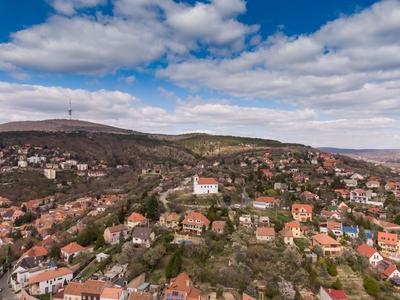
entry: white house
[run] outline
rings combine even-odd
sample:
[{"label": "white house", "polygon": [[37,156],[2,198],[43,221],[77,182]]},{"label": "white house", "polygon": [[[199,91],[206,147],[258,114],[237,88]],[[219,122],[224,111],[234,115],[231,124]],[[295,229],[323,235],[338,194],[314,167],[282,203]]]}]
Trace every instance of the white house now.
[{"label": "white house", "polygon": [[77,170],[80,171],[84,171],[88,170],[88,164],[80,163],[82,164],[77,164]]},{"label": "white house", "polygon": [[257,241],[262,242],[268,242],[274,240],[276,235],[275,231],[273,227],[258,227],[256,230],[256,237]]},{"label": "white house", "polygon": [[356,180],[363,180],[364,178],[364,176],[358,173],[354,173],[350,178]]},{"label": "white house", "polygon": [[31,277],[29,280],[29,290],[31,295],[41,295],[49,293],[54,293],[72,280],[73,276],[73,271],[67,268],[63,267],[58,269],[46,272],[41,273]]},{"label": "white house", "polygon": [[363,189],[356,189],[350,192],[350,201],[358,203],[367,205],[371,205],[383,207],[383,202],[379,201],[373,201],[372,198],[374,195],[374,193],[370,190],[366,191]]},{"label": "white house", "polygon": [[23,160],[19,160],[18,163],[18,167],[21,168],[26,168],[28,165],[27,161]]},{"label": "white house", "polygon": [[263,196],[261,197],[257,197],[253,203],[253,207],[258,209],[262,209],[273,208],[275,205],[277,201],[276,198],[272,197]]},{"label": "white house", "polygon": [[366,244],[361,244],[357,249],[358,253],[363,256],[367,258],[371,266],[375,267],[377,266],[379,262],[383,260],[383,258],[374,248],[369,246]]},{"label": "white house", "polygon": [[199,195],[208,194],[214,194],[218,193],[218,183],[214,178],[210,178],[200,177],[196,175],[193,178],[193,194]]},{"label": "white house", "polygon": [[56,170],[54,169],[44,169],[44,176],[48,179],[56,179]]},{"label": "white house", "polygon": [[320,289],[319,299],[322,300],[347,300],[348,298],[344,291],[345,290],[337,290],[329,288],[325,288],[321,286]]}]

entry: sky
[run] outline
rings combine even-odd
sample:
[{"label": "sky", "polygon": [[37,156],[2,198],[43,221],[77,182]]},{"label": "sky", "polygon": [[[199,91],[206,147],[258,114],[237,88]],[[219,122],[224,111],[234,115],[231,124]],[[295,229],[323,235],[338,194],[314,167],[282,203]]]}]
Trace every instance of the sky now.
[{"label": "sky", "polygon": [[321,146],[349,148],[400,148],[400,0],[373,1],[369,0],[185,0],[0,0],[0,123],[15,121],[67,118],[68,102],[71,98],[74,119],[87,120],[144,132],[174,134],[192,132],[257,137]]}]

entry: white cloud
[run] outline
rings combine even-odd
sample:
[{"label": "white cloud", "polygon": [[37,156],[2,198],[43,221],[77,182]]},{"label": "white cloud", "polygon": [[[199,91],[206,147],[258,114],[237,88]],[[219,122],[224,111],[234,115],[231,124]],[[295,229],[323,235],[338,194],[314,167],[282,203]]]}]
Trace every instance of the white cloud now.
[{"label": "white cloud", "polygon": [[92,91],[35,85],[17,84],[0,82],[0,104],[2,111],[0,122],[23,120],[33,120],[55,118],[66,118],[68,99],[72,98],[74,118],[97,122],[145,132],[160,133],[205,132],[222,134],[271,138],[283,141],[295,142],[319,146],[323,145],[347,147],[400,147],[400,141],[389,137],[399,126],[398,120],[380,117],[351,119],[343,118],[326,120],[321,118],[320,113],[310,108],[291,110],[233,105],[222,99],[205,100],[200,97],[192,97],[182,100],[177,100],[175,107],[172,111],[167,111],[163,108],[147,105],[133,95],[117,91],[100,90]]},{"label": "white cloud", "polygon": [[101,74],[114,71],[118,69],[142,66],[162,58],[166,55],[171,58],[178,55],[183,57],[191,51],[221,47],[227,49],[241,49],[247,36],[257,31],[258,26],[249,26],[238,21],[237,16],[245,11],[245,2],[241,0],[217,0],[207,3],[197,2],[191,5],[171,0],[115,0],[114,5],[114,12],[112,16],[106,16],[99,13],[92,16],[75,13],[77,9],[97,6],[106,2],[102,0],[56,0],[51,2],[57,11],[70,16],[54,15],[48,18],[44,23],[13,33],[9,43],[0,43],[0,61],[16,68],[48,72]]}]

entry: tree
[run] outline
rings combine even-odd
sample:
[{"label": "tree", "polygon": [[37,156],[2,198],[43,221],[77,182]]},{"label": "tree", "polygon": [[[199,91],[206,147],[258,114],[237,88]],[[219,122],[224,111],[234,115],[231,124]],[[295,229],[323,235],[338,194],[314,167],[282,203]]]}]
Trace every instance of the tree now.
[{"label": "tree", "polygon": [[333,276],[337,276],[337,269],[335,263],[333,262],[329,259],[326,261],[326,265],[327,271],[329,274],[329,275]]},{"label": "tree", "polygon": [[55,245],[51,247],[49,255],[51,258],[55,258],[56,259],[60,258],[61,252],[60,247]]},{"label": "tree", "polygon": [[332,288],[338,290],[342,289],[343,287],[343,286],[339,278],[337,278],[337,280],[332,284]]},{"label": "tree", "polygon": [[99,234],[97,238],[95,246],[95,250],[96,250],[104,246],[105,244],[104,236],[103,234]]},{"label": "tree", "polygon": [[145,199],[144,204],[144,210],[148,219],[150,219],[154,221],[158,219],[159,217],[159,204],[157,199],[155,196],[151,196],[151,197]]},{"label": "tree", "polygon": [[372,296],[377,297],[380,292],[380,286],[378,281],[374,278],[370,276],[366,276],[363,281],[363,285],[367,293]]},{"label": "tree", "polygon": [[180,273],[182,266],[182,251],[183,250],[179,249],[171,256],[170,260],[169,260],[165,270],[165,274],[167,278],[172,278],[176,276]]}]

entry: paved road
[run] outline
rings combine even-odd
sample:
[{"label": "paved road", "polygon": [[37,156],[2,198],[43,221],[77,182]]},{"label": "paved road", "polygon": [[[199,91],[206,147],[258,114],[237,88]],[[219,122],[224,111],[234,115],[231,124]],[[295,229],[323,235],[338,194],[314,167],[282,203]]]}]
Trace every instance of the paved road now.
[{"label": "paved road", "polygon": [[18,297],[13,293],[12,289],[8,287],[8,283],[7,282],[10,275],[10,272],[9,272],[5,274],[0,278],[0,288],[4,289],[2,290],[4,291],[0,292],[0,299],[3,300],[18,300]]}]

